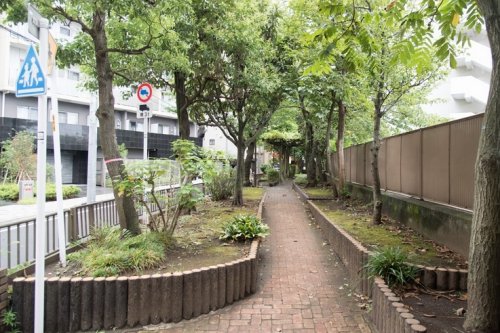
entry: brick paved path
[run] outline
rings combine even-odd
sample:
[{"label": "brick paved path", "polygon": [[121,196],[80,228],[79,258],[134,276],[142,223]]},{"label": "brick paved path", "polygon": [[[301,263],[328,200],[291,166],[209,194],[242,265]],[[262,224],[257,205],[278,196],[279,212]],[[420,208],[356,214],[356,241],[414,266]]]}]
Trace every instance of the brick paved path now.
[{"label": "brick paved path", "polygon": [[260,251],[260,282],[256,293],[227,307],[189,321],[185,321],[175,324],[165,324],[143,328],[143,332],[155,331],[160,332],[334,332],[373,332],[366,314],[358,309],[353,299],[348,296],[344,285],[348,280],[339,264],[322,237],[321,232],[310,220],[303,205],[289,185],[268,188],[264,214],[264,219],[271,227],[271,235],[262,243]]}]

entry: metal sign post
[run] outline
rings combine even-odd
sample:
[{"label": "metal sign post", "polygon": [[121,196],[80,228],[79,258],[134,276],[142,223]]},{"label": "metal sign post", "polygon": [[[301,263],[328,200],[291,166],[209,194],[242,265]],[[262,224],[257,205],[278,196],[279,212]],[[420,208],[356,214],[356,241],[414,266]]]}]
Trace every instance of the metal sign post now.
[{"label": "metal sign post", "polygon": [[[148,160],[148,141],[149,123],[149,119],[152,115],[149,108],[146,104],[140,104],[137,116],[138,119],[142,118],[144,119],[143,126],[143,160],[146,161]],[[138,86],[137,91],[137,96],[138,100],[142,103],[148,102],[151,98],[153,93],[153,89],[150,83],[143,83]],[[144,221],[146,225],[149,223],[148,218],[147,212],[145,210],[144,215]],[[144,198],[147,202],[146,186],[145,184]]]},{"label": "metal sign post", "polygon": [[35,259],[35,291],[34,314],[34,333],[42,333],[44,330],[44,292],[46,237],[45,204],[46,196],[46,175],[47,101],[46,90],[47,88],[46,77],[44,72],[47,67],[49,47],[48,46],[48,31],[49,25],[47,19],[33,15],[30,10],[29,25],[36,25],[39,27],[40,53],[40,59],[39,59],[33,46],[29,48],[17,79],[16,86],[16,97],[38,96],[37,151],[37,212],[35,225],[36,229],[35,236],[35,250],[36,254]]},{"label": "metal sign post", "polygon": [[[42,333],[44,330],[44,290],[45,268],[46,229],[45,218],[45,203],[46,195],[45,191],[46,179],[46,154],[47,120],[47,95],[42,95],[38,97],[38,124],[37,147],[37,205],[36,228],[36,257],[35,280],[35,302],[34,306],[35,318],[34,327],[35,333]],[[47,65],[48,51],[48,20],[42,17],[39,22],[40,24],[40,72],[43,72]]]}]

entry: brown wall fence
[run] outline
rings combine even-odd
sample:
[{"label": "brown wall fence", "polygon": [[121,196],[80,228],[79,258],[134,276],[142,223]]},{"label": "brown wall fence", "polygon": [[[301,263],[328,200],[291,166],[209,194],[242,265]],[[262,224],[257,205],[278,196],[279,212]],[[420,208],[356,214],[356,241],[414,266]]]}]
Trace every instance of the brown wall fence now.
[{"label": "brown wall fence", "polygon": [[[426,128],[383,139],[379,155],[379,169],[381,181],[381,187],[386,190],[403,193],[425,200],[448,204],[466,209],[472,209],[473,203],[474,175],[474,168],[483,118],[483,114],[474,116]],[[344,150],[346,177],[346,181],[369,186],[372,185],[370,142],[350,147]],[[334,154],[333,159],[333,165],[337,166],[336,162],[337,158]]]}]

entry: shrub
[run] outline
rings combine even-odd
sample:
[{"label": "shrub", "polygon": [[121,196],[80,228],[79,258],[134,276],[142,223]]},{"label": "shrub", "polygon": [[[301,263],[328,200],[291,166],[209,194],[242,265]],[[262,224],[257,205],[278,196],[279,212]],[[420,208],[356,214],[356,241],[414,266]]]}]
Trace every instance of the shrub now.
[{"label": "shrub", "polygon": [[126,231],[122,232],[118,227],[112,227],[110,228],[100,228],[94,230],[86,248],[68,255],[68,260],[75,262],[81,266],[83,274],[90,275],[96,277],[114,276],[127,271],[139,271],[152,268],[156,266],[165,259],[165,253],[167,240],[162,233],[149,232],[134,236]]},{"label": "shrub", "polygon": [[261,173],[267,173],[267,170],[273,168],[268,164],[263,164],[260,166],[260,170],[263,172]]},{"label": "shrub", "polygon": [[232,195],[235,183],[234,176],[229,168],[225,168],[216,173],[209,181],[205,183],[206,188],[211,196],[212,200],[217,201],[228,199]]},{"label": "shrub", "polygon": [[17,184],[13,183],[8,183],[6,184],[0,184],[0,199],[2,200],[17,201],[19,197],[19,187]]},{"label": "shrub", "polygon": [[408,259],[407,254],[398,247],[386,247],[375,252],[369,259],[367,266],[366,266],[371,277],[379,276],[383,278],[389,286],[400,286],[413,281],[416,275],[416,268],[407,263]]},{"label": "shrub", "polygon": [[[80,192],[80,188],[78,186],[72,185],[63,185],[63,197],[64,199],[68,199],[76,197]],[[46,200],[49,201],[53,201],[57,199],[56,195],[56,191],[55,184],[51,183],[47,183],[49,184],[46,184]]]},{"label": "shrub", "polygon": [[278,171],[273,169],[268,169],[267,172],[267,176],[269,184],[270,185],[272,186],[278,184],[280,179],[280,176]]},{"label": "shrub", "polygon": [[291,164],[289,167],[289,178],[293,179],[295,176],[296,170],[296,166],[295,164]]},{"label": "shrub", "polygon": [[297,185],[306,185],[307,183],[307,175],[305,174],[296,174],[294,180]]},{"label": "shrub", "polygon": [[259,237],[266,237],[269,233],[269,227],[265,224],[260,221],[257,217],[250,215],[241,215],[239,216],[233,217],[233,220],[224,226],[220,239],[227,240],[242,241]]},{"label": "shrub", "polygon": [[7,329],[6,333],[20,333],[21,331],[19,328],[20,323],[19,322],[16,313],[11,309],[5,311],[3,315],[2,322],[6,329]]}]

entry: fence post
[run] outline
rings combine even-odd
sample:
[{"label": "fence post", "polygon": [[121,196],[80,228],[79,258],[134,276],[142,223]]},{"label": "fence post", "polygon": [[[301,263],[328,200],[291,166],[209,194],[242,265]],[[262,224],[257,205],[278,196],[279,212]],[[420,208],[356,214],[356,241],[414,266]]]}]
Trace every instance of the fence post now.
[{"label": "fence post", "polygon": [[88,212],[89,228],[89,232],[91,232],[95,227],[95,215],[94,213],[95,209],[95,204],[92,204],[87,206],[88,208]]},{"label": "fence post", "polygon": [[77,215],[76,208],[74,207],[70,209],[68,223],[69,242],[70,241],[76,241],[77,239],[78,230],[77,219]]}]

